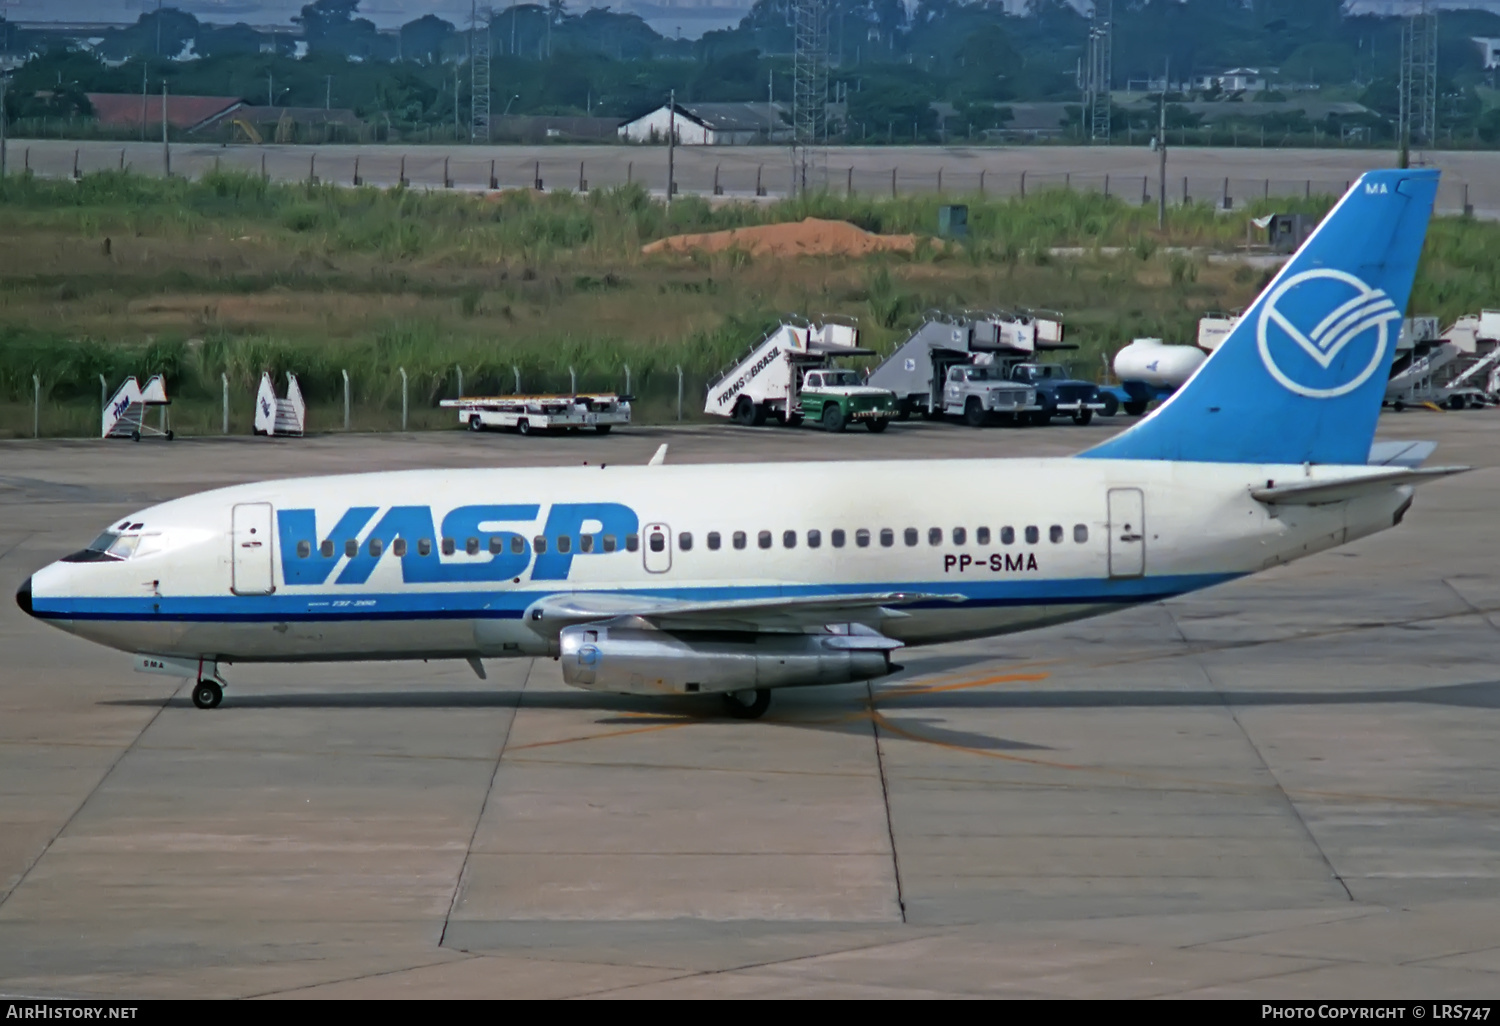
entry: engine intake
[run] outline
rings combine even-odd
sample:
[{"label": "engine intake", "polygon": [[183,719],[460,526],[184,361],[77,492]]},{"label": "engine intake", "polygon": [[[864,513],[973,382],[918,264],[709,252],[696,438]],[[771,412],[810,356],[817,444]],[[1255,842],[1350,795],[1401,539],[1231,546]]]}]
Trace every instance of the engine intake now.
[{"label": "engine intake", "polygon": [[564,628],[559,635],[560,661],[565,682],[586,690],[633,694],[704,693],[853,682],[883,676],[897,669],[890,661],[889,651],[900,644],[873,632],[840,634],[781,634],[723,631],[668,631],[641,627],[586,624]]}]

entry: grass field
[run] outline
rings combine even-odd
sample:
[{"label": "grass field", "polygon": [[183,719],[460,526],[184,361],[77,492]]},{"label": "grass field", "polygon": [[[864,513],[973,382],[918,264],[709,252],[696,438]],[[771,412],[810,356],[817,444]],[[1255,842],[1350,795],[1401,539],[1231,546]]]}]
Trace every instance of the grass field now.
[{"label": "grass field", "polygon": [[[215,173],[196,183],[104,172],[72,183],[11,176],[0,186],[0,434],[31,434],[33,374],[42,381],[44,434],[93,434],[103,374],[111,390],[127,375],[167,374],[178,431],[219,431],[221,374],[231,382],[231,430],[248,431],[253,390],[262,371],[295,372],[314,408],[314,429],[342,426],[342,370],[353,381],[355,429],[389,428],[399,422],[401,367],[409,374],[413,428],[454,423],[435,403],[456,394],[460,369],[466,394],[514,390],[518,372],[524,390],[565,390],[573,373],[580,388],[624,388],[627,364],[642,419],[671,420],[682,367],[688,417],[696,417],[706,380],[783,314],[856,316],[868,346],[887,352],[932,309],[1050,308],[1064,312],[1076,372],[1096,377],[1101,355],[1142,334],[1189,340],[1201,311],[1243,306],[1261,286],[1267,272],[1206,257],[1242,245],[1254,208],[1222,214],[1205,205],[1171,209],[1165,232],[1156,229],[1155,211],[1094,194],[1045,191],[1021,199],[969,200],[970,239],[961,247],[921,245],[913,256],[756,260],[741,252],[646,257],[639,247],[665,235],[816,216],[847,219],[874,231],[927,233],[937,222],[938,197],[882,200],[817,195],[764,207],[680,199],[669,210],[631,186],[586,194],[510,192],[487,199],[444,193],[267,184],[255,176]],[[1495,303],[1500,225],[1442,218],[1434,225],[1412,309],[1448,318]],[[1304,209],[1321,213],[1331,199],[1314,197]],[[1053,256],[1058,247],[1077,247],[1079,256]]]}]

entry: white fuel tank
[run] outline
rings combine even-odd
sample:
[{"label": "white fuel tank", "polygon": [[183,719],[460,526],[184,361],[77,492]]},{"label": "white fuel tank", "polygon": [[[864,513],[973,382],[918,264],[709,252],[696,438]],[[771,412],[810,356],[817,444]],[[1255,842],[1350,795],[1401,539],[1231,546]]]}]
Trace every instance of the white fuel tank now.
[{"label": "white fuel tank", "polygon": [[1113,362],[1113,371],[1120,381],[1142,382],[1157,388],[1177,388],[1187,381],[1208,356],[1202,350],[1191,345],[1169,345],[1156,338],[1138,338],[1117,353]]}]

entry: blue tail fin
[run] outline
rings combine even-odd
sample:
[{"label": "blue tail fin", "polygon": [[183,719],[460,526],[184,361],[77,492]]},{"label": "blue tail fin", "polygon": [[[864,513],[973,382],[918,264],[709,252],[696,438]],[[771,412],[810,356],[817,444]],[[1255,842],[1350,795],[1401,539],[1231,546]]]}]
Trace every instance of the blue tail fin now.
[{"label": "blue tail fin", "polygon": [[1081,456],[1094,458],[1172,460],[1201,462],[1365,464],[1369,452],[1401,325],[1436,194],[1437,170],[1377,170],[1361,177],[1239,320],[1232,332],[1190,380],[1147,418]]}]

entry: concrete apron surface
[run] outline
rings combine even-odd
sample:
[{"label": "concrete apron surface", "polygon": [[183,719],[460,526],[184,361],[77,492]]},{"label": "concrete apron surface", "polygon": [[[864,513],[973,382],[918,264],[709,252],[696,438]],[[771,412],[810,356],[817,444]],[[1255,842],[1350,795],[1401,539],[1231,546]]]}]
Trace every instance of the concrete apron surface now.
[{"label": "concrete apron surface", "polygon": [[[778,694],[765,720],[725,721],[709,703],[603,697],[566,688],[553,661],[489,661],[484,682],[461,663],[234,666],[222,708],[193,709],[185,682],[131,674],[128,659],[29,620],[6,597],[0,612],[0,994],[32,996],[1006,996],[1492,997],[1500,987],[1500,779],[1494,754],[1500,719],[1500,577],[1489,549],[1500,414],[1408,412],[1382,421],[1383,437],[1439,439],[1437,461],[1485,468],[1424,488],[1401,528],[1292,566],[1171,602],[1035,633],[906,652],[899,680]],[[781,429],[636,429],[600,439],[447,434],[128,442],[6,443],[0,457],[0,582],[7,590],[123,514],[164,498],[258,477],[406,467],[642,462],[665,440],[671,461],[1067,454],[1122,426],[1016,431],[905,423],[878,438]]]}]

